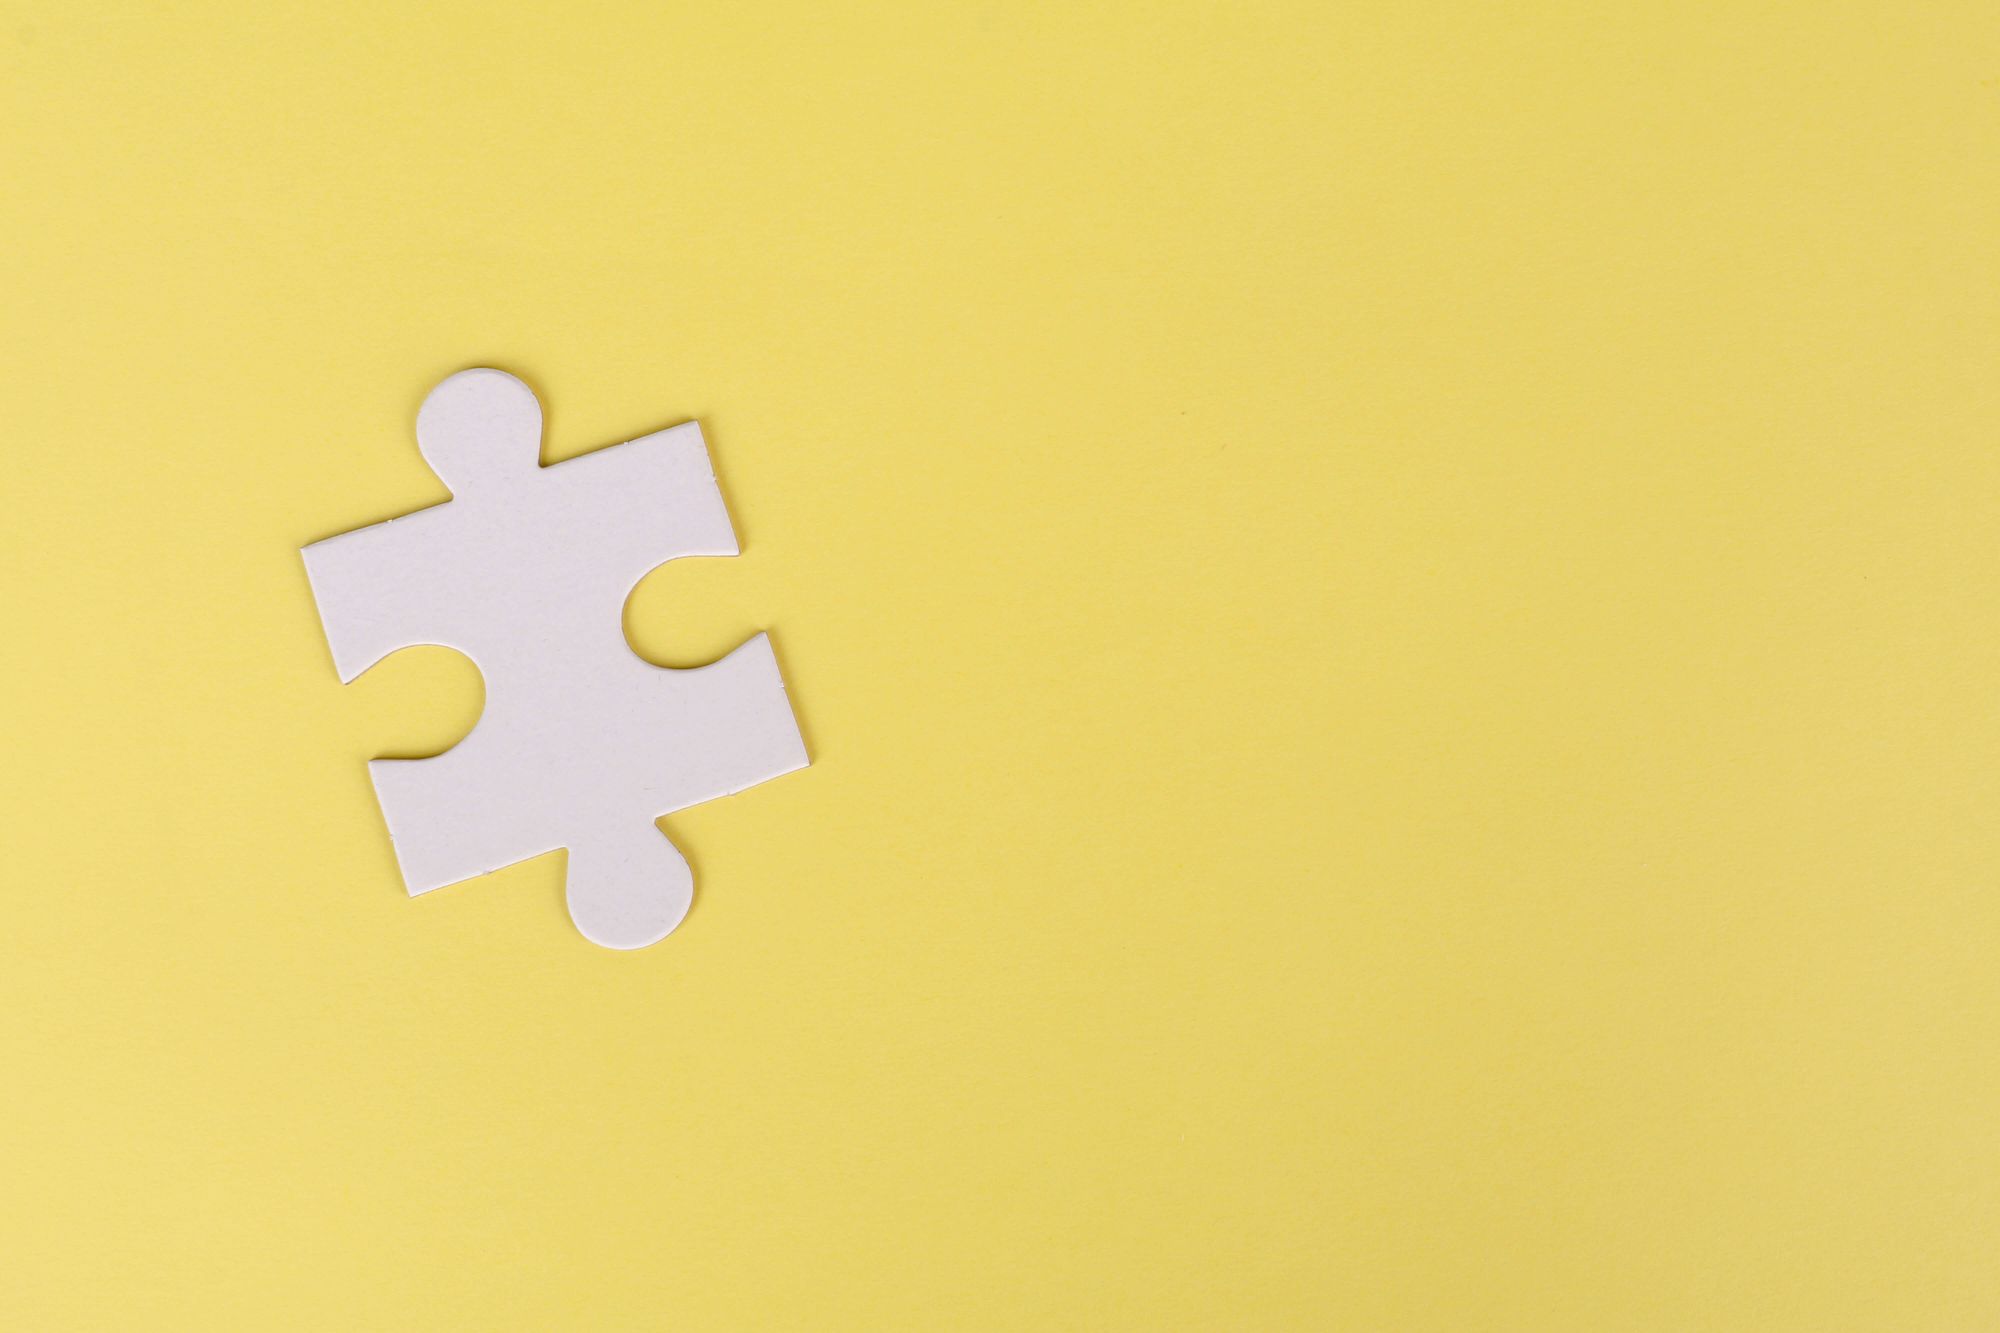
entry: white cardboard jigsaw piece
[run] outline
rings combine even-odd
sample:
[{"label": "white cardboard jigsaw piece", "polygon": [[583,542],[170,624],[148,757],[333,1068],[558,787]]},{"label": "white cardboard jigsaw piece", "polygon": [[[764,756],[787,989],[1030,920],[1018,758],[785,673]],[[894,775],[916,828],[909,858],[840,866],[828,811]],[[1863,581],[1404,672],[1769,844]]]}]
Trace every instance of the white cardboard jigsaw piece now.
[{"label": "white cardboard jigsaw piece", "polygon": [[504,371],[477,368],[453,375],[430,392],[417,417],[418,446],[454,497],[449,502],[313,544],[302,553],[339,676],[347,683],[390,652],[422,643],[449,646],[474,660],[486,682],[486,707],[472,731],[451,750],[429,759],[371,761],[369,768],[409,894],[419,894],[559,848],[569,848],[567,901],[578,930],[597,944],[626,950],[652,944],[676,928],[692,902],[692,875],[685,860],[652,823],[661,815],[750,786],[809,764],[768,637],[761,633],[713,665],[687,670],[657,668],[632,654],[621,628],[624,602],[644,573],[676,557],[739,553],[698,424],[688,423],[545,468],[539,465],[541,410],[530,388]]}]

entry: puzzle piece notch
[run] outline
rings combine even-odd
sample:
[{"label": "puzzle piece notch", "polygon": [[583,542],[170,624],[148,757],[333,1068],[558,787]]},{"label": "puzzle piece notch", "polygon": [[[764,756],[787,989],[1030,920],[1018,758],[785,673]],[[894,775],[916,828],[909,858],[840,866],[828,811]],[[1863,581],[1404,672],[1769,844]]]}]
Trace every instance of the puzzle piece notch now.
[{"label": "puzzle piece notch", "polygon": [[453,749],[427,760],[375,760],[369,767],[409,892],[415,895],[560,847],[569,847],[568,898],[573,918],[587,938],[610,947],[636,948],[669,934],[689,909],[693,880],[683,857],[650,823],[654,818],[806,766],[807,758],[767,636],[757,635],[716,664],[685,670],[654,667],[632,654],[621,629],[624,600],[644,573],[680,555],[735,554],[737,548],[698,426],[690,423],[545,468],[538,466],[541,411],[531,389],[503,371],[480,369],[456,374],[435,388],[418,414],[418,444],[454,500],[305,548],[307,570],[342,680],[351,679],[387,653],[418,643],[442,643],[471,657],[487,682],[487,705],[474,729]]}]

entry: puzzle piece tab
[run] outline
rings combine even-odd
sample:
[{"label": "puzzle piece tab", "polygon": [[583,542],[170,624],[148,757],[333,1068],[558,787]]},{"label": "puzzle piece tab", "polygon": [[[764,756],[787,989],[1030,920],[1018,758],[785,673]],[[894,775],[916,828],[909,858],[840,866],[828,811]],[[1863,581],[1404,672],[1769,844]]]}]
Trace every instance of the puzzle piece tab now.
[{"label": "puzzle piece tab", "polygon": [[542,414],[531,389],[503,371],[477,368],[451,376],[433,390],[417,415],[418,446],[454,497],[449,502],[313,544],[302,553],[338,673],[347,682],[392,651],[419,644],[444,644],[472,658],[486,681],[486,707],[471,733],[445,754],[421,760],[375,760],[368,765],[409,894],[423,893],[563,846],[570,850],[566,899],[582,934],[608,948],[636,948],[655,942],[677,927],[691,904],[693,878],[684,858],[651,824],[657,817],[806,766],[809,762],[768,638],[760,633],[715,664],[690,670],[656,668],[633,655],[621,629],[624,602],[645,572],[675,557],[739,553],[698,425],[692,422],[548,467],[538,465]]}]

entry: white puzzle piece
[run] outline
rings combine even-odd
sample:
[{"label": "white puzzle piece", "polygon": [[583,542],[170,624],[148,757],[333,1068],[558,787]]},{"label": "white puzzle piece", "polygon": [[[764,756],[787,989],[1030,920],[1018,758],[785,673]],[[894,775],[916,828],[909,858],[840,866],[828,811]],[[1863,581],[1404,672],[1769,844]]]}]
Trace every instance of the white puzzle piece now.
[{"label": "white puzzle piece", "polygon": [[401,647],[437,643],[463,652],[482,670],[485,708],[472,731],[451,750],[429,759],[371,761],[369,768],[409,894],[419,894],[559,848],[569,848],[567,901],[578,930],[599,945],[629,950],[656,942],[678,926],[692,903],[692,875],[684,858],[652,823],[658,817],[804,767],[809,762],[767,635],[759,634],[716,663],[690,670],[657,668],[632,654],[621,628],[624,603],[643,574],[684,555],[735,556],[738,549],[698,424],[688,423],[548,467],[539,466],[541,410],[531,389],[504,371],[477,368],[450,376],[430,393],[416,418],[419,449],[454,497],[446,503],[309,545],[302,554],[338,673],[344,683]]}]

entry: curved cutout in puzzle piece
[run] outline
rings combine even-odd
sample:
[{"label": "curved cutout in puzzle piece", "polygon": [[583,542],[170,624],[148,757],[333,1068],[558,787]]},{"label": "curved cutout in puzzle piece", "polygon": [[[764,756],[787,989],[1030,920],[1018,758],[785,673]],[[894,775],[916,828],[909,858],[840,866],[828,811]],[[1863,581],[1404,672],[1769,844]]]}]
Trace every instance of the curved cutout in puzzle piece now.
[{"label": "curved cutout in puzzle piece", "polygon": [[752,786],[810,763],[767,635],[758,634],[716,663],[693,669],[658,668],[633,655],[622,630],[623,604],[641,577],[666,561],[688,556],[735,556],[738,548],[698,424],[688,423],[546,467],[539,466],[541,410],[532,390],[505,371],[475,368],[450,376],[429,394],[417,417],[418,446],[453,495],[451,501],[309,545],[301,552],[338,674],[347,683],[392,651],[434,643],[464,652],[485,678],[486,707],[470,733],[444,754],[417,760],[377,759],[368,765],[409,894],[415,895],[568,847],[567,905],[580,932],[599,945],[627,950],[655,943],[681,923],[692,901],[692,876],[684,858],[651,823],[661,815]]}]

